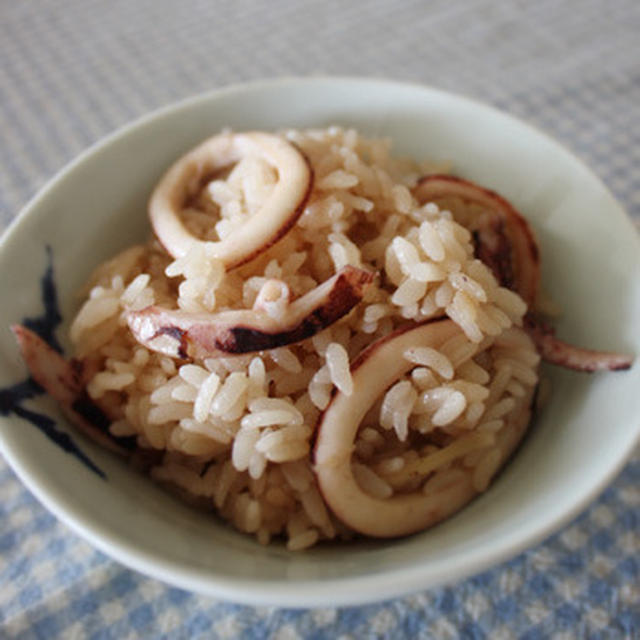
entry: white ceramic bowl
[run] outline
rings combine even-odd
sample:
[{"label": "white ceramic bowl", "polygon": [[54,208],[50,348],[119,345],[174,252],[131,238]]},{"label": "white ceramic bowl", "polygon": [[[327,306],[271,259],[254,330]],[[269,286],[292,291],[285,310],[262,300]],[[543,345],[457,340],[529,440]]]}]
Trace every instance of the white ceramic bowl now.
[{"label": "white ceramic bowl", "polygon": [[[560,336],[585,345],[640,355],[640,245],[632,224],[604,186],[582,163],[552,140],[514,118],[470,100],[423,87],[372,80],[344,79],[295,79],[252,84],[213,92],[163,109],[123,129],[91,148],[54,178],[26,208],[4,236],[0,248],[0,328],[0,387],[17,382],[27,375],[7,326],[42,312],[39,282],[47,264],[46,245],[51,245],[60,304],[66,323],[77,308],[76,292],[95,265],[148,233],[145,205],[151,189],[165,168],[193,144],[227,126],[239,130],[352,124],[366,133],[392,137],[395,151],[453,162],[455,172],[500,191],[529,217],[538,233],[543,254],[543,284],[566,311],[559,327]],[[554,387],[551,402],[538,417],[522,448],[488,492],[450,520],[426,532],[405,539],[318,547],[303,553],[290,553],[280,546],[263,547],[211,517],[182,505],[108,453],[81,437],[66,423],[52,401],[42,396],[23,402],[23,406],[51,415],[107,477],[103,479],[15,414],[1,418],[0,449],[24,483],[44,505],[82,537],[127,566],[183,588],[243,603],[300,606],[353,604],[382,599],[460,578],[510,557],[542,539],[579,513],[617,473],[637,442],[640,418],[640,364],[629,372],[588,375],[548,369]],[[57,334],[64,341],[65,323]]]}]

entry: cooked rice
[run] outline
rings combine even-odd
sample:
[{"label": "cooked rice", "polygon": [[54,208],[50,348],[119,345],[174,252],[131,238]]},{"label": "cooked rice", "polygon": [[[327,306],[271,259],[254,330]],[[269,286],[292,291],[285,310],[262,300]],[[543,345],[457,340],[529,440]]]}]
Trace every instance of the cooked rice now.
[{"label": "cooked rice", "polygon": [[[485,491],[497,469],[501,456],[491,444],[527,388],[536,384],[537,355],[508,328],[519,323],[527,307],[517,294],[500,287],[488,267],[474,257],[473,237],[451,212],[439,210],[435,203],[419,204],[410,192],[418,178],[434,166],[391,157],[389,141],[364,139],[354,131],[333,127],[325,130],[287,131],[282,135],[305,153],[315,173],[314,189],[298,222],[277,244],[243,267],[226,272],[210,245],[249,220],[279,178],[267,163],[249,157],[209,184],[182,215],[186,227],[210,244],[198,245],[186,255],[173,261],[155,242],[130,248],[95,270],[87,298],[70,328],[77,355],[88,363],[88,392],[112,418],[111,432],[116,436],[137,435],[139,446],[162,451],[162,459],[151,471],[152,477],[205,500],[238,529],[255,535],[261,544],[283,535],[290,550],[304,549],[323,539],[350,537],[350,532],[329,510],[317,489],[310,454],[316,424],[336,389],[345,394],[357,393],[348,364],[367,346],[407,323],[447,315],[465,332],[437,350],[418,344],[400,355],[416,366],[388,389],[363,420],[355,443],[352,470],[363,490],[380,500],[415,488],[432,493],[469,474],[476,491]],[[153,305],[201,313],[254,307],[278,320],[289,302],[317,286],[347,264],[379,272],[361,304],[335,324],[303,342],[259,353],[183,362],[150,351],[134,342],[123,313]]]}]

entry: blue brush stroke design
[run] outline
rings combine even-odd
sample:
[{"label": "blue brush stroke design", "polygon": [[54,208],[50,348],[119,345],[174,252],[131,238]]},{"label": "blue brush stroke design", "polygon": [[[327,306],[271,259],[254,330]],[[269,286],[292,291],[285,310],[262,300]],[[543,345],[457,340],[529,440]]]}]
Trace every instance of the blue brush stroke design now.
[{"label": "blue brush stroke design", "polygon": [[[102,478],[106,479],[105,473],[95,465],[75,443],[69,435],[58,430],[53,419],[45,415],[26,408],[22,406],[23,402],[44,393],[43,389],[30,377],[9,387],[0,388],[0,416],[7,416],[11,413],[29,422],[43,433],[47,438],[66,452],[74,456],[88,468]],[[53,260],[53,253],[51,247],[47,244],[47,267],[41,279],[41,296],[44,312],[41,316],[25,317],[21,324],[38,335],[57,351],[62,354],[63,351],[56,337],[55,332],[62,320],[62,316],[59,310],[57,291],[54,277]]]},{"label": "blue brush stroke design", "polygon": [[106,479],[104,472],[95,465],[77,446],[69,435],[56,429],[56,424],[54,420],[45,415],[26,409],[20,405],[15,405],[12,409],[14,414],[28,421],[36,427],[52,441],[66,452],[72,454],[90,469],[102,478]]},{"label": "blue brush stroke design", "polygon": [[55,335],[55,331],[62,320],[62,316],[59,310],[56,283],[55,285],[53,266],[53,256],[51,247],[47,244],[46,248],[47,254],[47,267],[41,279],[41,298],[44,309],[44,314],[36,317],[25,317],[22,321],[23,326],[31,330],[38,335],[53,348],[62,355],[63,351]]}]

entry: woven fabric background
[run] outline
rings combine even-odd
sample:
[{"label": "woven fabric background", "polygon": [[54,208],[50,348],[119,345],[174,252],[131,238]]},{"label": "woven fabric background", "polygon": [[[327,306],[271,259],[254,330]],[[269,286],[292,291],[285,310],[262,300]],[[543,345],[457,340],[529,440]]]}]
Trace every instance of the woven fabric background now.
[{"label": "woven fabric background", "polygon": [[[375,76],[416,81],[481,99],[539,126],[573,150],[604,180],[635,220],[640,221],[640,7],[638,0],[448,1],[230,0],[0,0],[0,229],[4,228],[45,181],[87,146],[124,123],[155,108],[199,92],[245,80],[286,75],[330,74]],[[44,510],[0,459],[0,638],[243,638],[250,639],[343,638],[640,638],[640,453],[636,453],[621,475],[587,511],[550,539],[509,562],[467,580],[400,599],[364,607],[291,610],[238,606],[186,593],[127,570],[90,547]]]}]

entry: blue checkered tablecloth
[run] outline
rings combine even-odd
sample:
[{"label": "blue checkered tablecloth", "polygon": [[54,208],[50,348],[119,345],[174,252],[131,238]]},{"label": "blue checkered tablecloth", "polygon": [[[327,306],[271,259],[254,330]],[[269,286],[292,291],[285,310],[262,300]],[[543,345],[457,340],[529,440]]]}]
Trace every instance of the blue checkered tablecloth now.
[{"label": "blue checkered tablecloth", "polygon": [[[314,74],[367,75],[412,80],[476,97],[520,116],[550,133],[583,158],[607,184],[635,219],[640,223],[640,3],[636,0],[596,0],[432,1],[246,0],[141,0],[0,0],[0,230],[44,182],[85,147],[120,125],[156,107],[202,91],[253,78]],[[97,552],[48,513],[19,482],[4,461],[0,461],[0,638],[272,638],[277,640],[387,638],[640,638],[640,451],[636,453],[619,477],[580,517],[544,543],[491,570],[463,581],[387,602],[361,607],[293,610],[239,606],[187,593],[130,571]]]}]

